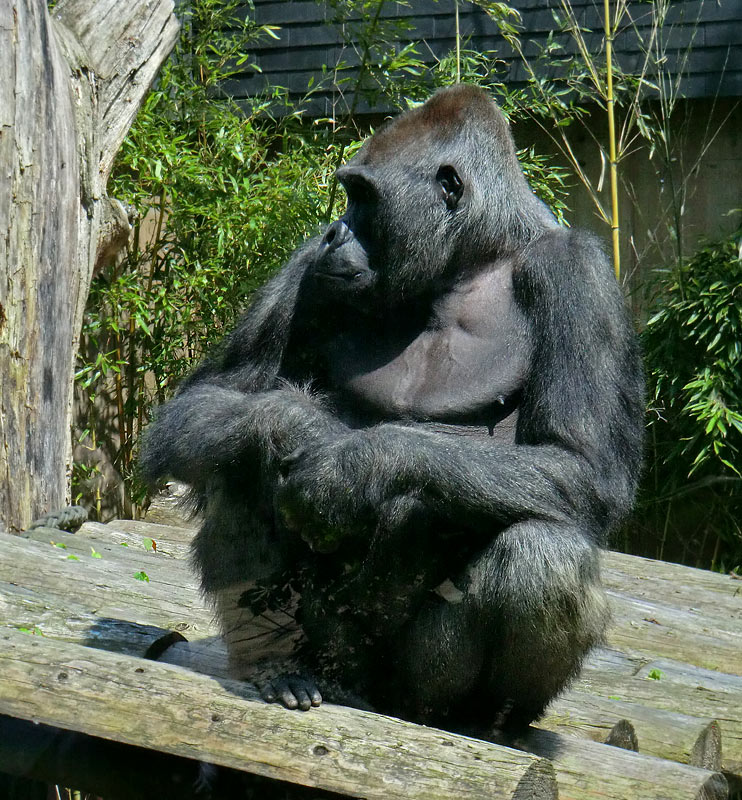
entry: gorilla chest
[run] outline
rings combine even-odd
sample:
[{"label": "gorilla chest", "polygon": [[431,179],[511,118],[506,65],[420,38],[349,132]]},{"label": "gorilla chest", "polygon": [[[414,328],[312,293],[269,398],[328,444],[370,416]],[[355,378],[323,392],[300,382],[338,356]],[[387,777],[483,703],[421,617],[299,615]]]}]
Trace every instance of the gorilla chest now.
[{"label": "gorilla chest", "polygon": [[371,325],[341,332],[327,346],[326,355],[331,388],[349,401],[370,408],[383,419],[434,420],[444,422],[495,422],[516,407],[531,355],[531,340],[525,318],[513,301],[509,269],[498,269],[475,277],[457,286],[433,305],[425,323],[410,327],[390,319],[390,325]]}]

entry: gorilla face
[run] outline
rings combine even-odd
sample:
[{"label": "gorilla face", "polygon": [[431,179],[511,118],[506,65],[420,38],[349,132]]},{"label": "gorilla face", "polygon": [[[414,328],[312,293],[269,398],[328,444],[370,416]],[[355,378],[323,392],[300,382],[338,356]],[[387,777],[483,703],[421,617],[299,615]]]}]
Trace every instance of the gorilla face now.
[{"label": "gorilla face", "polygon": [[338,178],[344,186],[348,197],[347,210],[343,217],[328,226],[319,245],[314,262],[314,277],[318,285],[334,297],[351,301],[367,296],[377,285],[378,264],[371,264],[371,254],[376,252],[375,220],[379,199],[378,191],[371,178],[363,175],[360,169],[357,174],[349,166],[338,170]]},{"label": "gorilla face", "polygon": [[380,128],[336,175],[348,194],[346,215],[329,226],[319,247],[313,267],[317,282],[339,302],[347,301],[360,310],[387,309],[434,293],[458,275],[518,251],[540,231],[556,224],[550,212],[534,195],[523,176],[505,117],[496,105],[475,87],[460,86],[454,91],[439,92],[424,105],[411,110]]},{"label": "gorilla face", "polygon": [[453,251],[453,234],[456,227],[452,222],[465,191],[464,183],[454,165],[434,161],[423,164],[410,163],[402,157],[378,165],[367,157],[362,164],[355,159],[337,171],[337,177],[345,189],[348,198],[346,214],[327,228],[317,251],[314,267],[315,280],[334,295],[351,302],[363,300],[363,305],[369,306],[370,292],[376,292],[379,298],[389,303],[420,294],[429,288],[430,280],[444,272]]}]

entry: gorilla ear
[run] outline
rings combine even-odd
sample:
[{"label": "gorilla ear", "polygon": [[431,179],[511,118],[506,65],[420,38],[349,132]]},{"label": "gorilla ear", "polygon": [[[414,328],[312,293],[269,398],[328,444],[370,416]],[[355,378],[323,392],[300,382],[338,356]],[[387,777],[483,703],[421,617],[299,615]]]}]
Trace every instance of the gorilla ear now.
[{"label": "gorilla ear", "polygon": [[456,208],[462,195],[464,190],[464,186],[463,182],[453,166],[449,165],[443,165],[437,170],[436,179],[442,188],[443,192],[443,198],[448,209],[452,210]]}]

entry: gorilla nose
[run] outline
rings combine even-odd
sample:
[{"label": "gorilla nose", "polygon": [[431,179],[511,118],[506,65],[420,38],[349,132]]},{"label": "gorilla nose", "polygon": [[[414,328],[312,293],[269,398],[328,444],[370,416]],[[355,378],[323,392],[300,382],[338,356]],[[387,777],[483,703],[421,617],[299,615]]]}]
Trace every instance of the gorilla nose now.
[{"label": "gorilla nose", "polygon": [[351,232],[345,222],[341,220],[337,220],[328,227],[324,235],[322,242],[322,248],[331,252],[339,248],[349,237]]}]

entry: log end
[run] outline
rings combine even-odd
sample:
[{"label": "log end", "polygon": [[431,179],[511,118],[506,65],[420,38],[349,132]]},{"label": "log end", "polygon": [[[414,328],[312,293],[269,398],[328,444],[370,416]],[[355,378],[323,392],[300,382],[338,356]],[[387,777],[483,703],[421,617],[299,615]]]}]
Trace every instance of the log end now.
[{"label": "log end", "polygon": [[703,782],[693,800],[726,800],[730,797],[729,790],[729,785],[723,774],[719,773],[713,773]]},{"label": "log end", "polygon": [[606,744],[635,752],[639,751],[638,739],[635,728],[631,722],[626,719],[621,719],[612,727],[605,741]]},{"label": "log end", "polygon": [[558,800],[558,790],[554,765],[548,759],[539,759],[529,766],[518,783],[512,800]]},{"label": "log end", "polygon": [[719,771],[721,767],[721,733],[718,721],[714,720],[704,727],[695,742],[692,749],[689,762],[691,765],[707,769],[713,771]]}]

